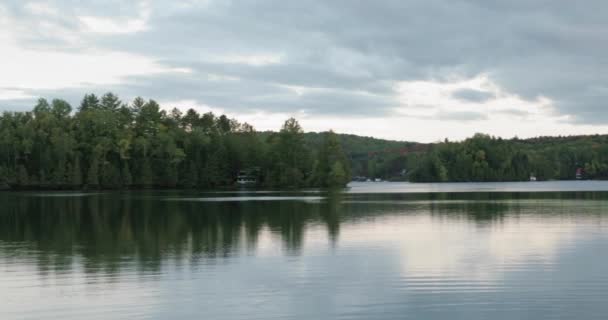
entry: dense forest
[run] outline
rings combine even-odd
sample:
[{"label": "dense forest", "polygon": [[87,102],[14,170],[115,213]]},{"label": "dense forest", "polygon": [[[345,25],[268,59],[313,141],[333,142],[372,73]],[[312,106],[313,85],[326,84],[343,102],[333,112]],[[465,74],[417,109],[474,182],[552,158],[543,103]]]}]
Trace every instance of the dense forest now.
[{"label": "dense forest", "polygon": [[166,112],[153,100],[135,99],[129,104],[123,102],[114,94],[108,93],[99,98],[93,94],[86,94],[76,111],[65,100],[55,99],[50,102],[40,98],[31,112],[4,112],[0,118],[0,187],[18,189],[44,188],[53,189],[183,188],[206,188],[233,186],[239,173],[246,172],[248,176],[255,176],[258,185],[269,187],[341,187],[351,180],[350,162],[342,149],[337,135],[332,132],[323,133],[318,143],[313,146],[307,144],[303,130],[295,119],[288,119],[278,132],[266,134],[257,133],[251,125],[211,113],[200,114],[191,108],[184,114],[177,109]]},{"label": "dense forest", "polygon": [[412,164],[409,179],[418,182],[434,182],[453,181],[457,182],[474,181],[525,181],[533,177],[539,180],[602,179],[608,178],[608,135],[554,137],[541,137],[530,139],[503,139],[481,134],[476,135],[461,142],[445,142],[433,144],[429,151],[422,155],[414,156],[410,159]]},{"label": "dense forest", "polygon": [[460,142],[445,141],[431,144],[385,140],[344,134],[304,132],[296,119],[288,119],[278,132],[257,132],[251,125],[211,113],[200,114],[191,109],[183,113],[177,109],[167,112],[153,100],[135,99],[130,103],[124,103],[114,94],[108,93],[100,97],[93,94],[86,95],[76,110],[65,101],[39,99],[31,112],[4,112],[0,117],[0,189],[116,189],[139,188],[210,188],[234,186],[239,174],[254,177],[257,185],[264,187],[342,187],[350,181],[352,176],[414,182],[525,181],[533,177],[539,180],[608,179],[608,135],[556,137],[541,137],[530,139],[505,139],[479,134]]}]

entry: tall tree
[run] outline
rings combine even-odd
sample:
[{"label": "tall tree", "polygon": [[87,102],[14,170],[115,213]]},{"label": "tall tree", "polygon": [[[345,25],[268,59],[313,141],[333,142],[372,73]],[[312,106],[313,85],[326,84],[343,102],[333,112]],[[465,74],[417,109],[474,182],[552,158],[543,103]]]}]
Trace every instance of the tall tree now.
[{"label": "tall tree", "polygon": [[99,108],[99,104],[100,102],[98,98],[95,94],[86,94],[83,99],[80,105],[79,110],[80,112]]},{"label": "tall tree", "polygon": [[111,111],[117,111],[122,105],[122,103],[118,97],[114,94],[110,92],[108,92],[102,96],[100,106],[103,109]]},{"label": "tall tree", "polygon": [[325,187],[343,187],[349,182],[351,177],[350,170],[350,164],[342,148],[337,136],[332,130],[323,135],[323,143],[317,155],[317,160],[315,164],[313,179],[314,179],[314,184]]}]

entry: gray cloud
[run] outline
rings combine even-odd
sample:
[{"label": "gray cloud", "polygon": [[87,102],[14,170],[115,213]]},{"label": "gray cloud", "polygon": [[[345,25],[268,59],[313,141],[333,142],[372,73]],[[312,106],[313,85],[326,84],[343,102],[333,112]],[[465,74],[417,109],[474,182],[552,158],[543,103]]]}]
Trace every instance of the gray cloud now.
[{"label": "gray cloud", "polygon": [[[608,76],[605,72],[608,30],[605,15],[608,3],[598,0],[585,2],[585,6],[573,1],[536,1],[518,0],[503,2],[476,0],[442,1],[438,0],[332,1],[283,1],[279,0],[257,1],[144,1],[147,5],[129,1],[94,1],[84,4],[79,1],[59,0],[48,3],[62,14],[39,16],[27,9],[22,1],[8,0],[1,5],[13,17],[17,28],[32,32],[21,32],[19,40],[22,46],[75,52],[92,48],[122,51],[152,57],[165,66],[192,69],[189,75],[155,75],[134,77],[119,86],[79,88],[78,92],[113,90],[127,97],[142,95],[162,100],[191,100],[232,111],[255,109],[281,111],[305,110],[313,114],[388,115],[398,103],[392,87],[399,81],[436,79],[442,81],[454,76],[469,77],[484,73],[507,91],[528,99],[544,96],[555,102],[557,114],[570,114],[577,123],[608,123],[608,113],[602,105],[608,98],[608,91],[597,86],[607,83]],[[126,21],[136,19],[147,10],[149,14],[146,31],[129,34],[88,34],[78,23],[77,16],[92,15]],[[275,64],[256,66],[223,62],[219,59],[228,55],[276,55],[282,59]],[[465,90],[454,94],[460,99],[481,102],[493,98],[487,94]],[[455,120],[480,119],[479,115],[456,113],[441,115]],[[210,79],[209,74],[238,78],[238,81],[217,81]],[[47,32],[41,22],[51,23],[63,32]],[[26,90],[31,94],[56,94],[69,92]],[[310,87],[314,89],[299,93],[285,86]]]},{"label": "gray cloud", "polygon": [[494,93],[470,89],[462,89],[453,93],[452,96],[457,99],[473,102],[477,102],[478,103],[487,101],[495,97]]}]

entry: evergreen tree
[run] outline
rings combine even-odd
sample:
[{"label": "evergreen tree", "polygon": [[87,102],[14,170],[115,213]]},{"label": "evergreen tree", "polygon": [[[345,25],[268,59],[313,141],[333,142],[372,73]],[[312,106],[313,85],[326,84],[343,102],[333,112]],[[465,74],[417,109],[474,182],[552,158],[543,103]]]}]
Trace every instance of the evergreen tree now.
[{"label": "evergreen tree", "polygon": [[121,107],[122,103],[117,96],[110,92],[108,92],[102,96],[100,106],[103,109],[111,111],[116,111]]},{"label": "evergreen tree", "polygon": [[[331,131],[324,134],[324,142],[318,153],[313,175],[314,185],[329,187],[345,186],[351,178],[349,161],[343,151],[337,136],[333,131]],[[335,179],[336,177],[331,178],[332,171],[335,169],[340,169],[341,179]],[[335,165],[339,163],[339,167]]]},{"label": "evergreen tree", "polygon": [[290,118],[285,122],[280,131],[276,136],[272,138],[272,145],[271,156],[274,163],[271,169],[274,172],[269,175],[270,181],[267,182],[272,185],[291,187],[298,187],[304,185],[305,175],[311,171],[312,165],[310,162],[310,154],[305,144],[303,131],[296,119]]},{"label": "evergreen tree", "polygon": [[329,187],[346,184],[353,173],[370,177],[409,179],[413,181],[525,181],[533,174],[539,179],[608,179],[608,135],[561,137],[541,137],[529,139],[504,139],[478,134],[461,142],[452,142],[446,139],[439,143],[423,144],[390,141],[329,133],[304,133],[296,119],[288,119],[278,132],[257,132],[248,124],[239,122],[225,115],[201,114],[192,109],[183,114],[177,108],[167,114],[154,100],[135,99],[129,106],[122,104],[116,95],[108,92],[99,99],[93,94],[86,95],[76,113],[66,101],[39,99],[31,112],[6,112],[0,115],[0,166],[2,173],[0,184],[23,188],[63,188],[83,186],[109,188],[137,186],[151,187],[220,187],[233,185],[239,171],[255,172],[264,185],[274,187],[297,187],[304,186]]},{"label": "evergreen tree", "polygon": [[99,100],[95,94],[86,94],[83,99],[81,103],[79,108],[79,112],[91,110],[99,108]]}]

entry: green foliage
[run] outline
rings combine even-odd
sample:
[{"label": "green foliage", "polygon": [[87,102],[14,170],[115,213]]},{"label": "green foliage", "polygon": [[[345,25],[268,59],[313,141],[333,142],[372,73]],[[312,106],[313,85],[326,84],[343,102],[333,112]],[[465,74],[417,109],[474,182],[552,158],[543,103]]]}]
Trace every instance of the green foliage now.
[{"label": "green foliage", "polygon": [[87,174],[86,185],[89,187],[93,188],[97,188],[99,185],[99,164],[97,160],[98,159],[93,159],[89,167]]},{"label": "green foliage", "polygon": [[296,119],[288,119],[278,132],[256,132],[251,125],[239,122],[224,115],[200,114],[192,109],[182,112],[176,109],[166,112],[156,101],[137,98],[127,105],[111,92],[99,97],[93,94],[86,94],[75,113],[66,101],[39,99],[31,112],[5,112],[0,117],[0,187],[29,188],[203,188],[232,186],[241,171],[255,172],[260,185],[271,187],[342,187],[354,176],[419,181],[524,181],[534,174],[539,180],[558,179],[575,179],[577,170],[583,172],[583,179],[608,179],[608,136],[546,137],[507,140],[479,134],[460,142],[445,141],[433,144],[421,144],[336,134],[332,132],[305,133]]},{"label": "green foliage", "polygon": [[[212,113],[200,114],[192,109],[183,113],[176,109],[167,113],[154,101],[138,97],[126,105],[114,93],[106,93],[99,98],[93,94],[86,94],[75,113],[65,100],[55,99],[50,103],[45,99],[39,99],[31,112],[6,112],[0,116],[0,187],[65,189],[70,188],[114,189],[119,188],[197,188],[222,187],[234,185],[240,171],[255,171],[261,185],[291,187],[314,186],[317,182],[312,179],[312,160],[317,151],[308,147],[301,127],[294,118],[286,121],[280,132],[270,135],[257,133],[251,125],[239,122],[224,115],[217,116]],[[349,176],[349,167],[341,151],[333,159],[339,157],[343,172],[336,172],[342,186]],[[341,148],[334,140],[331,145],[332,154]]]},{"label": "green foliage", "polygon": [[310,151],[305,142],[303,130],[295,118],[290,118],[283,125],[279,133],[274,134],[269,137],[270,149],[268,169],[269,173],[266,180],[266,184],[270,186],[285,187],[299,187],[304,186],[312,167]]},{"label": "green foliage", "polygon": [[79,111],[84,111],[91,110],[99,108],[99,102],[100,102],[96,95],[92,94],[86,94],[83,99],[79,108]]},{"label": "green foliage", "polygon": [[122,178],[119,170],[110,162],[105,162],[101,167],[101,187],[108,189],[113,189],[120,188],[122,184]]},{"label": "green foliage", "polygon": [[131,187],[133,183],[133,179],[130,171],[128,162],[125,162],[121,170],[121,184],[126,187]]},{"label": "green foliage", "polygon": [[82,184],[82,173],[80,165],[80,160],[79,156],[74,158],[74,163],[70,165],[69,175],[69,186],[72,187],[80,187]]},{"label": "green foliage", "polygon": [[575,179],[577,168],[583,172],[582,178],[591,179],[603,179],[608,178],[608,136],[548,137],[543,137],[524,140],[518,139],[505,140],[481,134],[477,134],[471,138],[455,143],[446,141],[432,146],[431,152],[426,153],[415,166],[409,178],[413,181],[525,181],[534,176],[539,180],[564,179]]},{"label": "green foliage", "polygon": [[350,180],[343,166],[342,162],[338,161],[335,161],[328,175],[326,185],[330,187],[344,187]]},{"label": "green foliage", "polygon": [[344,187],[350,180],[350,164],[342,148],[337,136],[334,132],[331,131],[324,134],[324,140],[322,145],[317,154],[317,160],[314,167],[313,181],[317,185],[325,187]]}]

